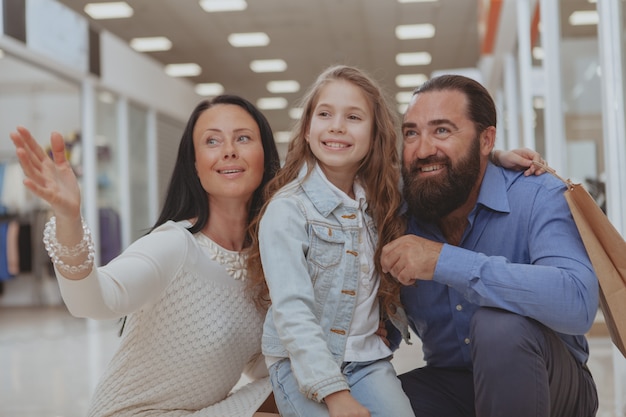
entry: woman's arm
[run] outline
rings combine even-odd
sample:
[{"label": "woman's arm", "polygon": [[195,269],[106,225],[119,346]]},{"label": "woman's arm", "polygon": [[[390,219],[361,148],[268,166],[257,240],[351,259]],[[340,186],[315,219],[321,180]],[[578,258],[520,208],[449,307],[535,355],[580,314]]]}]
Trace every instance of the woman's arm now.
[{"label": "woman's arm", "polygon": [[545,174],[545,170],[533,164],[533,161],[537,161],[545,164],[545,160],[541,156],[541,154],[528,148],[520,148],[509,151],[499,150],[493,150],[490,156],[491,162],[498,166],[513,170],[524,171],[524,176]]},{"label": "woman's arm", "polygon": [[89,233],[81,218],[81,200],[78,182],[71,166],[66,157],[63,137],[58,133],[51,133],[50,144],[52,155],[52,160],[27,129],[19,126],[10,136],[14,144],[19,161],[25,176],[24,185],[37,196],[49,203],[54,213],[54,219],[46,226],[44,242],[54,264],[65,278],[75,280],[82,279],[89,275],[93,267],[95,249]]}]

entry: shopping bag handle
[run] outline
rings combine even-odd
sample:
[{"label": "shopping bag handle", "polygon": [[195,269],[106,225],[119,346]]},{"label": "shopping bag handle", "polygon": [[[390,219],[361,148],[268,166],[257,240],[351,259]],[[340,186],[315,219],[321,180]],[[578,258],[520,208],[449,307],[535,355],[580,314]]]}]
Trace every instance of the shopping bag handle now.
[{"label": "shopping bag handle", "polygon": [[573,188],[574,184],[572,183],[570,179],[565,179],[557,174],[555,169],[552,168],[546,164],[538,161],[533,160],[532,163],[533,164],[538,167],[545,170],[547,172],[548,172],[556,177],[566,184],[569,189]]}]

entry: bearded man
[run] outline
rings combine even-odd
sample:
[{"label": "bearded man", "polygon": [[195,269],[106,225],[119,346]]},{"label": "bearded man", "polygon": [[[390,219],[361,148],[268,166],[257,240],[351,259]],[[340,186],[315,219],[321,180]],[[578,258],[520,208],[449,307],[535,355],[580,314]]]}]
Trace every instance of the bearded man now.
[{"label": "bearded man", "polygon": [[483,417],[548,416],[587,417],[596,415],[598,405],[596,387],[586,364],[590,353],[585,335],[593,323],[598,308],[598,282],[564,197],[564,184],[551,175],[531,176],[494,165],[490,160],[496,133],[496,109],[491,96],[480,83],[460,75],[445,75],[430,80],[416,90],[403,119],[403,178],[408,220],[408,234],[386,245],[382,254],[382,268],[403,283],[402,300],[411,327],[422,342],[425,366],[399,376],[417,416],[478,416]]}]

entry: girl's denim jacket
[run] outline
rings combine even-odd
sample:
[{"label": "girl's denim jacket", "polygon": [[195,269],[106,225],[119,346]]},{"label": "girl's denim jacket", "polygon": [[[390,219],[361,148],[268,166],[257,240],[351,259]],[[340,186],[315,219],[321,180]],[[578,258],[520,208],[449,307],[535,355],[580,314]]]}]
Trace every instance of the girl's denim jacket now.
[{"label": "girl's denim jacket", "polygon": [[[260,222],[259,237],[261,259],[272,302],[265,321],[262,342],[263,353],[268,357],[289,358],[300,389],[308,398],[319,401],[329,394],[349,388],[341,370],[347,338],[355,307],[359,273],[359,216],[356,209],[344,206],[340,197],[330,190],[319,170],[314,168],[306,179],[307,165],[301,169],[297,179],[287,185],[272,198]],[[368,215],[368,228],[377,241],[374,224]],[[408,326],[402,333],[407,334]]]}]

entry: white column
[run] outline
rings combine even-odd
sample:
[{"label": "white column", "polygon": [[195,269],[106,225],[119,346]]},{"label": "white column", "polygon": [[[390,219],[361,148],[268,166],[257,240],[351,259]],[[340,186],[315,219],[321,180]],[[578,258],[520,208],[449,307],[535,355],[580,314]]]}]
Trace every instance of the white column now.
[{"label": "white column", "polygon": [[506,106],[506,122],[507,132],[506,149],[515,149],[521,146],[520,136],[519,111],[519,95],[515,56],[508,52],[504,57],[504,86]]},{"label": "white column", "polygon": [[159,213],[160,204],[158,194],[158,148],[157,133],[157,111],[153,108],[149,108],[146,116],[147,132],[147,149],[148,193],[149,224],[152,226],[156,221]]},{"label": "white column", "polygon": [[117,134],[118,140],[120,180],[119,187],[121,227],[122,247],[124,249],[130,245],[132,238],[132,215],[131,211],[130,170],[129,166],[130,162],[129,153],[129,129],[128,100],[124,97],[119,97],[117,104],[117,118],[118,122],[117,127],[118,131]]},{"label": "white column", "polygon": [[[95,103],[95,88],[93,82],[90,78],[86,78],[82,81],[81,90],[81,110],[82,108],[81,131],[82,171],[82,186],[81,190],[83,207],[83,215],[92,232],[93,239],[99,249],[99,223],[98,204],[97,167],[96,144],[95,138],[96,132],[95,122],[96,118]],[[96,265],[99,265],[99,250],[96,248]]]},{"label": "white column", "polygon": [[544,113],[545,127],[545,158],[552,167],[564,177],[568,177],[566,153],[567,146],[564,129],[564,117],[561,78],[560,23],[559,1],[551,0],[540,0],[541,21],[550,23],[542,25],[542,45],[545,52],[543,60],[544,89],[545,105]]},{"label": "white column", "polygon": [[518,55],[518,62],[519,66],[521,109],[523,132],[523,145],[528,148],[535,149],[534,120],[532,77],[532,69],[530,39],[531,20],[530,15],[531,11],[530,6],[531,4],[529,0],[516,0],[517,10]]},{"label": "white column", "polygon": [[[621,22],[623,10],[620,1],[598,1],[597,10],[599,15],[598,34],[600,62],[602,71],[602,114],[604,138],[604,153],[606,172],[607,215],[618,231],[624,236],[626,224],[626,192],[623,188],[626,183],[626,131],[624,117],[625,110],[623,68],[623,28]],[[617,348],[613,345],[614,397],[614,416],[622,415],[625,406],[624,399],[626,395],[626,361]]]}]

